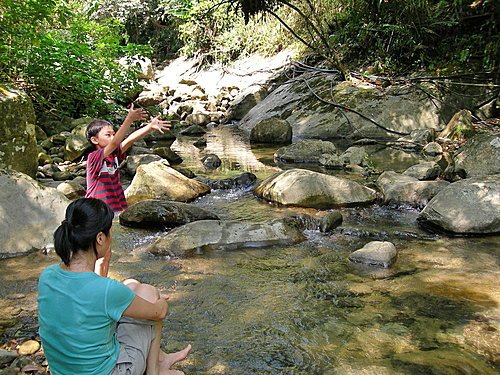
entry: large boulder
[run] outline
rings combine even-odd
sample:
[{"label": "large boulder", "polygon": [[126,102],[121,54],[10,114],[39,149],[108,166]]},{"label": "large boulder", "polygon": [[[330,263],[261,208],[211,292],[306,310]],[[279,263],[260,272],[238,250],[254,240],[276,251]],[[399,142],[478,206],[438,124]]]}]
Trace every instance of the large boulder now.
[{"label": "large boulder", "polygon": [[435,181],[421,181],[414,177],[404,175],[391,171],[386,171],[380,175],[376,182],[376,184],[380,189],[383,194],[383,201],[385,204],[408,205],[414,207],[423,207],[437,194],[443,189],[449,185],[449,182],[443,180]]},{"label": "large boulder", "polygon": [[162,200],[146,200],[137,203],[131,206],[120,214],[119,220],[121,225],[132,227],[141,227],[145,228],[156,227],[175,227],[199,220],[219,220],[218,216],[212,213],[190,204],[178,202]]},{"label": "large boulder", "polygon": [[0,164],[7,168],[13,169],[34,177],[36,174],[38,163],[38,153],[36,141],[35,120],[34,108],[30,99],[24,92],[8,86],[0,85],[0,113],[2,113],[0,120]]},{"label": "large boulder", "polygon": [[[409,134],[412,130],[425,128],[440,129],[453,115],[457,106],[461,108],[472,108],[483,100],[487,95],[467,98],[463,95],[450,96],[450,90],[440,90],[433,85],[423,83],[417,87],[413,85],[394,85],[384,88],[364,82],[354,80],[338,83],[335,76],[320,75],[316,73],[304,73],[299,79],[295,78],[280,86],[254,107],[242,118],[239,127],[249,133],[256,124],[267,118],[278,117],[288,121],[292,127],[294,137],[328,139],[350,137],[358,138],[394,136],[398,134],[389,132],[353,112],[336,109],[333,105],[319,100],[313,94],[352,109],[360,113],[386,128],[395,131],[401,135]],[[429,93],[442,100],[436,101]]]},{"label": "large boulder", "polygon": [[475,136],[466,142],[466,143],[458,152],[455,158],[455,167],[459,169],[465,169],[467,177],[478,177],[500,173],[500,136],[492,134],[483,133]]},{"label": "large boulder", "polygon": [[127,156],[126,161],[126,168],[130,175],[135,176],[137,169],[140,165],[144,165],[153,162],[161,161],[165,164],[168,164],[168,160],[164,159],[158,155],[152,154],[139,154],[135,155],[131,155]]},{"label": "large boulder", "polygon": [[24,254],[34,250],[43,249],[53,243],[53,233],[64,217],[69,200],[57,189],[43,186],[29,176],[15,171],[3,169],[0,173],[0,237],[2,241],[0,248],[0,258]]},{"label": "large boulder", "polygon": [[455,234],[463,235],[480,234],[496,234],[500,233],[500,174],[495,175],[461,180],[451,184],[436,195],[423,210],[418,217],[418,222],[424,226]]},{"label": "large boulder", "polygon": [[234,221],[204,220],[187,224],[173,230],[158,238],[154,243],[147,247],[147,251],[156,255],[164,255],[181,256],[187,253],[197,251],[208,249],[219,250],[229,250],[246,248],[265,247],[277,245],[287,245],[302,242],[305,238],[301,231],[294,226],[280,220],[263,223],[254,223]]},{"label": "large boulder", "polygon": [[424,161],[407,168],[403,173],[403,175],[408,176],[415,178],[419,180],[433,180],[437,178],[442,172],[442,170],[438,163],[431,161]]},{"label": "large boulder", "polygon": [[272,176],[267,179],[257,186],[255,190],[256,195],[266,200],[286,205],[321,208],[332,208],[346,206],[355,206],[372,203],[376,200],[376,195],[375,191],[356,182],[312,171],[300,169],[291,169]]},{"label": "large boulder", "polygon": [[128,203],[131,205],[147,199],[154,199],[171,200],[184,202],[188,202],[210,192],[210,187],[203,183],[186,177],[172,168],[160,161],[139,166],[130,186],[125,191],[125,195]]}]

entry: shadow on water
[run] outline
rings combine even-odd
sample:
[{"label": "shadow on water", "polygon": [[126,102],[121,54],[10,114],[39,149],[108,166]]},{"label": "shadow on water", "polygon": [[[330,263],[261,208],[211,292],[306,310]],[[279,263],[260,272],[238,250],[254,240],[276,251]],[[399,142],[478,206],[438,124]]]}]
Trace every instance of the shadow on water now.
[{"label": "shadow on water", "polygon": [[[170,296],[170,313],[164,327],[163,347],[168,351],[178,350],[191,342],[193,351],[188,360],[177,366],[189,374],[492,374],[499,370],[500,337],[499,330],[500,302],[498,285],[500,237],[476,238],[447,238],[427,233],[416,225],[417,210],[376,206],[342,209],[343,225],[330,234],[306,230],[307,241],[297,245],[227,251],[209,251],[175,259],[147,255],[133,250],[152,241],[162,232],[121,227],[116,220],[114,227],[114,252],[111,276],[118,279],[133,277],[155,285]],[[262,179],[278,170],[268,161],[271,150],[260,149],[254,153],[243,137],[232,137],[231,129],[219,128],[207,138],[207,148],[195,157],[189,143],[176,142],[187,167],[212,178],[223,178],[252,170]],[[15,319],[0,321],[12,336],[23,322],[32,328],[36,321],[36,280],[43,267],[56,261],[55,254],[44,255],[38,254],[0,261],[0,306],[3,316],[12,316],[12,308],[22,305]],[[272,205],[254,197],[250,190],[218,190],[192,203],[219,215],[222,219],[262,221],[294,214],[323,215],[324,211]],[[348,261],[349,254],[373,239],[392,241],[398,250],[398,260],[391,269],[363,268]],[[201,153],[216,152],[224,162],[221,169],[214,172],[205,171],[198,161]],[[26,294],[23,302],[7,297],[15,292]],[[219,142],[218,137],[231,137]]]}]

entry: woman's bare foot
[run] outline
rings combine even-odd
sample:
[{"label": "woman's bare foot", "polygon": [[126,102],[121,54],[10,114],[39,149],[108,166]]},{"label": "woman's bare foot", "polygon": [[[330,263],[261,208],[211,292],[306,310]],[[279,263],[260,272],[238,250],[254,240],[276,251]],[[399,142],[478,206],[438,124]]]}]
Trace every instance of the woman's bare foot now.
[{"label": "woman's bare foot", "polygon": [[176,363],[177,363],[187,358],[191,350],[191,346],[190,344],[183,349],[183,350],[173,353],[166,353],[161,350],[160,352],[159,359],[160,365],[162,368],[169,369]]}]

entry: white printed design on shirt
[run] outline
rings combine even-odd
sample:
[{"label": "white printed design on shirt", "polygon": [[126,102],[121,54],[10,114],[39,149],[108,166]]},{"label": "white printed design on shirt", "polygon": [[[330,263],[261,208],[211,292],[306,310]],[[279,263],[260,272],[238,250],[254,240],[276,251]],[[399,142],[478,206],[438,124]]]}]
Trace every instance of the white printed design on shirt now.
[{"label": "white printed design on shirt", "polygon": [[107,165],[106,161],[104,161],[103,165],[99,173],[100,176],[103,173],[107,173],[111,175],[114,175],[118,169],[119,164],[118,163],[118,158],[116,157],[115,156],[113,164],[110,166]]}]

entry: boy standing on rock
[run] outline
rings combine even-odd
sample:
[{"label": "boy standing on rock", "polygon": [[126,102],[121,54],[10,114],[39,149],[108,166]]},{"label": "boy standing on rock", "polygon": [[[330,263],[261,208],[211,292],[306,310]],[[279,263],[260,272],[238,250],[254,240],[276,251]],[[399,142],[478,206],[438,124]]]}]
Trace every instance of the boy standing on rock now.
[{"label": "boy standing on rock", "polygon": [[88,126],[86,130],[87,139],[95,146],[95,150],[89,154],[87,162],[87,172],[86,176],[87,188],[85,198],[96,198],[103,201],[115,212],[120,212],[124,210],[128,207],[120,180],[120,176],[118,167],[125,158],[125,153],[135,142],[154,130],[160,131],[169,130],[171,125],[169,121],[159,120],[159,116],[152,117],[149,124],[135,131],[127,137],[125,137],[133,122],[146,119],[146,111],[142,108],[134,109],[133,103],[124,122],[115,134],[112,124],[107,121],[99,119],[92,121]]}]

